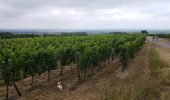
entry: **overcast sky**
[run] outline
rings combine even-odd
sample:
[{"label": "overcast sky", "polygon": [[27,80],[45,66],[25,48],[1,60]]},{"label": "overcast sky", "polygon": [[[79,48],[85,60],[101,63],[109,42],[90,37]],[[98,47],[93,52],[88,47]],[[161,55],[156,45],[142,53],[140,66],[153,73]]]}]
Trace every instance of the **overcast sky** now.
[{"label": "overcast sky", "polygon": [[0,29],[10,28],[15,29],[23,29],[27,28],[28,29],[32,28],[35,29],[126,29],[131,28],[135,29],[136,28],[140,29],[144,28],[149,29],[170,29],[170,0],[0,0]]}]

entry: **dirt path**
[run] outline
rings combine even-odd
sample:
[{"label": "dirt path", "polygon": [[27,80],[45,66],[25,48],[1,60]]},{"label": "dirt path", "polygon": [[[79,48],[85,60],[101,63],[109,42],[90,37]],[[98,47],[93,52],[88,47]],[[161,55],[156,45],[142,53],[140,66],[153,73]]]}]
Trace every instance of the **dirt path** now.
[{"label": "dirt path", "polygon": [[169,48],[170,50],[170,40],[168,39],[160,38],[157,40],[153,40],[152,37],[147,37],[147,41],[151,42],[152,43],[156,44],[165,48]]},{"label": "dirt path", "polygon": [[170,40],[169,39],[165,39],[161,38],[160,37],[159,42],[154,42],[150,40],[152,40],[151,37],[148,37],[147,40],[152,43],[157,44],[152,48],[155,48],[159,54],[162,59],[170,65]]},{"label": "dirt path", "polygon": [[161,99],[159,100],[170,100],[170,40],[168,39],[159,39],[159,42],[153,42],[149,40],[152,38],[148,37],[147,39],[149,42],[151,47],[155,49],[159,55],[162,61],[163,60],[167,65],[168,63],[169,67],[162,68],[157,71],[157,75],[155,76],[158,76],[156,80],[154,80],[154,83],[158,84],[157,88],[161,89],[159,91],[161,95]]},{"label": "dirt path", "polygon": [[[150,46],[149,48],[147,44],[145,44],[138,53],[137,53],[135,58],[130,60],[128,67],[123,73],[121,70],[121,64],[118,59],[116,59],[108,64],[107,62],[106,66],[100,71],[95,71],[94,75],[91,72],[88,76],[87,80],[78,84],[76,83],[77,81],[77,76],[76,69],[73,69],[71,72],[69,68],[64,70],[64,75],[63,77],[59,77],[59,70],[56,70],[51,73],[51,80],[48,84],[47,81],[47,73],[44,74],[40,76],[37,76],[34,81],[35,88],[32,90],[29,89],[29,83],[31,82],[31,78],[28,78],[21,81],[17,83],[20,89],[23,94],[21,97],[17,96],[14,89],[10,87],[10,97],[14,99],[21,100],[101,100],[105,98],[109,95],[111,95],[118,100],[132,100],[130,97],[129,99],[125,98],[129,95],[129,91],[131,91],[135,88],[138,87],[149,80],[150,78],[150,70],[148,66],[148,53]],[[56,88],[58,79],[59,80],[61,80],[64,85],[64,92],[59,92]],[[0,91],[3,91],[3,92],[0,93],[0,97],[5,95],[3,89],[1,86]]]}]

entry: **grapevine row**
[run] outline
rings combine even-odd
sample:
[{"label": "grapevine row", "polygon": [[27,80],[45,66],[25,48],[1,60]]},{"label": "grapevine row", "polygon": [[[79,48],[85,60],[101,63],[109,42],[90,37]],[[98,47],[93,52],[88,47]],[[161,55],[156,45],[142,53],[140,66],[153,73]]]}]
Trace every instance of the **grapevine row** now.
[{"label": "grapevine row", "polygon": [[[30,38],[12,39],[0,40],[0,72],[5,85],[6,85],[6,99],[8,99],[8,90],[10,85],[13,85],[17,91],[18,95],[22,95],[21,94],[16,84],[16,82],[20,80],[30,76],[32,77],[31,86],[33,86],[33,82],[34,76],[39,75],[45,72],[48,72],[48,81],[50,81],[50,74],[51,70],[55,70],[56,68],[60,68],[60,75],[63,76],[63,67],[72,63],[77,64],[77,75],[79,80],[83,79],[81,73],[83,73],[83,78],[86,79],[88,71],[87,69],[91,68],[92,73],[95,67],[99,69],[104,65],[106,61],[115,56],[119,58],[122,63],[122,71],[127,67],[129,59],[134,57],[136,53],[141,47],[144,43],[145,39],[144,35],[130,34],[116,35],[99,35],[79,36],[74,36],[42,37]],[[59,65],[61,66],[56,66]]]}]

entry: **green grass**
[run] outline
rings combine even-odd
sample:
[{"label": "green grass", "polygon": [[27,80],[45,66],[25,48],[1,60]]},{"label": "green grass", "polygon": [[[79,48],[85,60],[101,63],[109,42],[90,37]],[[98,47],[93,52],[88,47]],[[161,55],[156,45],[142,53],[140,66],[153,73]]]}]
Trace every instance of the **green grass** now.
[{"label": "green grass", "polygon": [[150,83],[145,83],[141,85],[137,85],[133,87],[126,85],[128,86],[122,86],[124,87],[120,86],[112,87],[104,90],[100,100],[161,100],[161,93],[159,89],[160,88],[156,88],[149,82]]},{"label": "green grass", "polygon": [[151,72],[151,76],[158,76],[158,74],[161,68],[162,69],[168,67],[168,64],[160,58],[159,54],[158,53],[155,49],[151,48],[153,49],[150,49],[149,54],[149,65]]}]

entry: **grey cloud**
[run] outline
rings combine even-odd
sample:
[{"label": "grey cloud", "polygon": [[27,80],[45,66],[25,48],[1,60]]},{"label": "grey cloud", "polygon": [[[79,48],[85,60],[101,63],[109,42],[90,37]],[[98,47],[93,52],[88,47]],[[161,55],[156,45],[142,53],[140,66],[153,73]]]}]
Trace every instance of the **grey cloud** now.
[{"label": "grey cloud", "polygon": [[149,27],[156,28],[159,26],[162,28],[168,27],[170,28],[170,15],[170,0],[0,0],[0,28],[145,28]]}]

